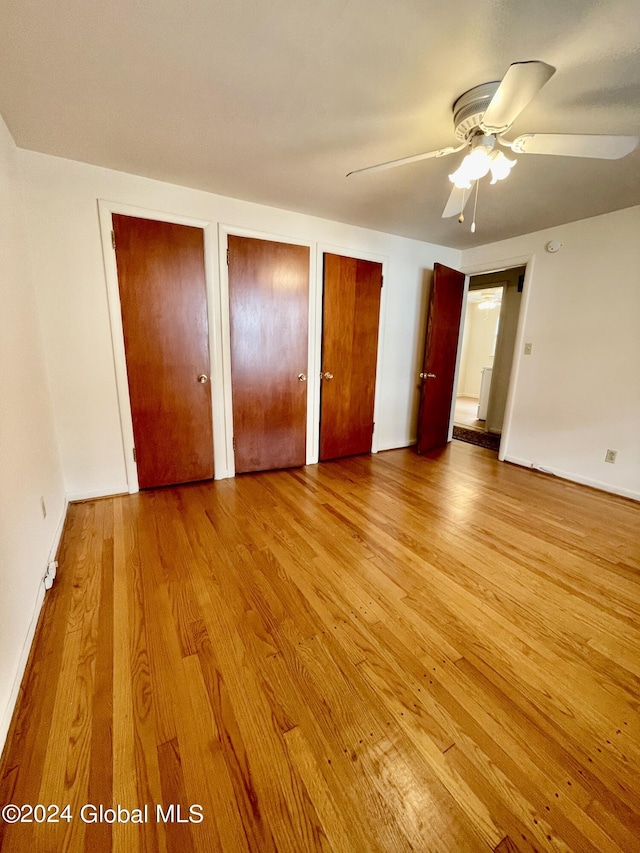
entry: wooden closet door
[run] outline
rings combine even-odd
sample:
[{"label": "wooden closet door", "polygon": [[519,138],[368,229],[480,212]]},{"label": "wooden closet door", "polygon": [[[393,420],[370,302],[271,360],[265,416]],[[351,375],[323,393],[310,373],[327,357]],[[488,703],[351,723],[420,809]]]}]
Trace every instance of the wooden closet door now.
[{"label": "wooden closet door", "polygon": [[207,305],[205,282],[203,230],[199,228],[113,214],[116,259],[139,486],[145,488],[212,478],[214,473]]},{"label": "wooden closet door", "polygon": [[380,304],[382,282],[382,264],[330,254],[324,254],[324,269],[320,449],[320,459],[324,460],[370,452],[372,444]]},{"label": "wooden closet door", "polygon": [[425,453],[447,443],[451,414],[453,391],[465,277],[463,273],[436,263],[429,299],[424,361],[420,377],[422,381],[418,420],[417,453]]},{"label": "wooden closet door", "polygon": [[228,240],[228,267],[234,440],[236,473],[302,466],[306,461],[307,384],[309,292],[309,247],[229,235]]}]

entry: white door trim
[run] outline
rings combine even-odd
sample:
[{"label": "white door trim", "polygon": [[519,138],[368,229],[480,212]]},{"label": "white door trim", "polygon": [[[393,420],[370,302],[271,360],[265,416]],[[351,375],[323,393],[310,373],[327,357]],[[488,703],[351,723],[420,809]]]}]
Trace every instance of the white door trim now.
[{"label": "white door trim", "polygon": [[[497,259],[479,264],[463,267],[465,274],[471,276],[500,271],[520,266],[525,266],[525,276],[514,346],[514,350],[506,402],[498,459],[503,462],[507,455],[517,391],[517,382],[520,370],[523,353],[524,333],[529,304],[536,254],[531,253],[526,255]],[[462,310],[466,309],[466,299]]]},{"label": "white door trim", "polygon": [[215,478],[220,479],[230,475],[225,471],[224,458],[218,450],[224,427],[224,401],[220,379],[220,320],[214,295],[217,244],[214,224],[209,221],[98,198],[98,207],[110,322],[112,345],[122,439],[123,454],[129,493],[139,492],[137,466],[133,456],[134,443],[131,405],[128,382],[121,310],[115,253],[112,244],[113,214],[117,214],[196,227],[203,229],[205,263],[205,277],[208,317],[213,432],[214,440],[214,464]]}]

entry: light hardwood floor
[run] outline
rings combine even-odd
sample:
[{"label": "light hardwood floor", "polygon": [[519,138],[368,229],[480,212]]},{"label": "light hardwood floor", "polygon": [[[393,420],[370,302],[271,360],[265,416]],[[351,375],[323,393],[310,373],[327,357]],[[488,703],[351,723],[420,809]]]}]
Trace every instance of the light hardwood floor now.
[{"label": "light hardwood floor", "polygon": [[[0,826],[3,853],[11,851],[217,851],[375,853],[399,851],[573,851],[579,853],[640,850],[640,505],[495,461],[495,453],[454,441],[447,449],[422,458],[407,450],[73,505],[61,547],[58,581],[47,598],[2,767],[1,802],[70,805],[71,822]],[[150,808],[146,824],[82,823],[78,810],[84,804]],[[202,805],[202,823],[157,823],[156,805]]]},{"label": "light hardwood floor", "polygon": [[477,418],[478,400],[479,399],[465,396],[458,396],[456,399],[454,414],[454,424],[463,426],[485,432],[486,421],[482,421]]}]

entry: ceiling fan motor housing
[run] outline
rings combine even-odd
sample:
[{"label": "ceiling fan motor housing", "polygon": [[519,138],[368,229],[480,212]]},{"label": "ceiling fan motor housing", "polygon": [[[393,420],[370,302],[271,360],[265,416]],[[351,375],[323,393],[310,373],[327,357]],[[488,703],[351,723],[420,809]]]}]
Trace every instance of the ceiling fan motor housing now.
[{"label": "ceiling fan motor housing", "polygon": [[483,116],[499,86],[501,81],[495,81],[477,86],[467,91],[456,100],[453,106],[453,115],[456,139],[460,142],[467,141],[478,129]]}]

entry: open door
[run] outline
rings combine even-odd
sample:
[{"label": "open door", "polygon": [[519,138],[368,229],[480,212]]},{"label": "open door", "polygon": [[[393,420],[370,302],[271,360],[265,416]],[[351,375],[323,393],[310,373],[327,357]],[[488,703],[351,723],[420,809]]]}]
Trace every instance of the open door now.
[{"label": "open door", "polygon": [[425,353],[421,375],[421,396],[419,405],[417,451],[422,454],[447,443],[450,419],[465,277],[463,273],[436,263],[429,299]]}]

